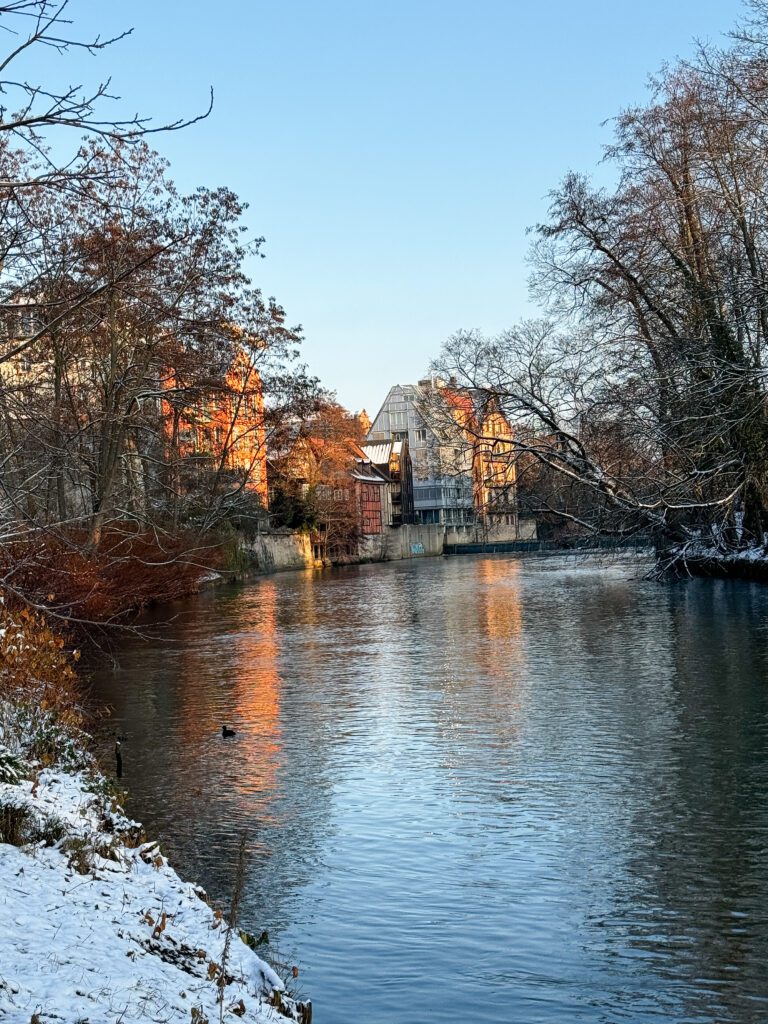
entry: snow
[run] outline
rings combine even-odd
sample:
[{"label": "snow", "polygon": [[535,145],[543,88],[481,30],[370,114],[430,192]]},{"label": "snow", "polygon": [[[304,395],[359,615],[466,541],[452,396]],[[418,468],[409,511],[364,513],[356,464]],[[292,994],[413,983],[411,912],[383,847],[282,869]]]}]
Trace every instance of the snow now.
[{"label": "snow", "polygon": [[[154,843],[140,842],[140,826],[123,816],[97,772],[47,769],[17,784],[0,783],[0,806],[26,809],[27,832],[40,838],[21,847],[0,843],[0,1020],[1,1024],[86,1021],[90,1024],[127,1024],[131,1021],[183,1024],[240,1020],[260,1024],[300,1020],[300,1009],[284,994],[284,985],[272,969],[232,931],[228,952],[225,956],[227,921],[209,906],[201,889],[181,880]],[[223,974],[226,983],[220,989],[217,983]]]},{"label": "snow", "polygon": [[224,578],[221,573],[211,570],[199,576],[197,580],[198,585],[202,585],[220,581]]},{"label": "snow", "polygon": [[748,563],[757,564],[764,563],[768,566],[768,552],[764,546],[752,546],[732,551],[725,551],[716,545],[706,545],[700,542],[696,542],[682,546],[674,552],[687,559],[693,559],[718,563],[737,565],[741,563]]}]

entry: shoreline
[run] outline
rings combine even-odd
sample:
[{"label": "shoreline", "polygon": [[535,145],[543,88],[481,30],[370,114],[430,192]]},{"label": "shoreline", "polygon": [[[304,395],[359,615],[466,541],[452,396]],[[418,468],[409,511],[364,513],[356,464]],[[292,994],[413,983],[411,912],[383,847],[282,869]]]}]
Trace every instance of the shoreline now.
[{"label": "shoreline", "polygon": [[155,842],[146,840],[140,824],[125,816],[112,785],[83,746],[83,734],[67,742],[69,762],[43,767],[13,753],[13,739],[8,726],[14,715],[7,702],[0,702],[0,896],[4,920],[13,923],[0,937],[0,1019],[41,1024],[46,1020],[162,1021],[166,1024],[211,1024],[215,1021],[245,1021],[254,1024],[311,1023],[311,1003],[293,1000],[277,973],[253,951],[255,940],[238,930],[236,916],[231,926],[199,886],[180,879]]},{"label": "shoreline", "polygon": [[762,546],[754,546],[732,551],[725,551],[718,547],[699,544],[690,544],[659,552],[656,565],[680,578],[689,577],[768,583],[768,551]]},{"label": "shoreline", "polygon": [[201,887],[181,881],[155,842],[143,841],[139,824],[125,817],[98,774],[45,769],[31,779],[0,783],[0,806],[6,819],[14,818],[27,833],[26,843],[0,845],[0,882],[4,919],[14,924],[0,939],[0,1018],[41,1022],[49,1019],[142,1021],[161,1019],[169,1024],[210,1024],[221,1019],[261,1024],[291,1021],[310,1024],[311,1004],[300,1004],[286,994],[285,983],[242,939],[236,923],[229,929],[224,913],[211,905]]}]

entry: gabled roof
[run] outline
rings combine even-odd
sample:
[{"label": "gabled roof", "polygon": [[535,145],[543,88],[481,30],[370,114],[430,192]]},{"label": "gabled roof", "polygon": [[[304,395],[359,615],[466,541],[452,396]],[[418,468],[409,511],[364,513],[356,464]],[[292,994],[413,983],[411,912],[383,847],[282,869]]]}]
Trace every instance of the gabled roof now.
[{"label": "gabled roof", "polygon": [[[388,464],[393,450],[394,443],[391,441],[367,444],[362,446],[362,449],[369,461],[375,465],[381,465]],[[395,444],[402,444],[399,441]]]},{"label": "gabled roof", "polygon": [[358,459],[360,459],[366,462],[370,461],[362,447],[352,438],[346,438],[343,443],[352,454]]}]

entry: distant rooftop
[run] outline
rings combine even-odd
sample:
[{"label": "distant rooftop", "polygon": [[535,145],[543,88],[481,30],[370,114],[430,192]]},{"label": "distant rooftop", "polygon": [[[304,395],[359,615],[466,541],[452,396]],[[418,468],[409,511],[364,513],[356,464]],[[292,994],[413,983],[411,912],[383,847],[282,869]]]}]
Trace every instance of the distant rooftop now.
[{"label": "distant rooftop", "polygon": [[371,443],[363,446],[363,450],[370,462],[376,465],[388,464],[391,455],[393,451],[393,441],[385,441],[387,442]]}]

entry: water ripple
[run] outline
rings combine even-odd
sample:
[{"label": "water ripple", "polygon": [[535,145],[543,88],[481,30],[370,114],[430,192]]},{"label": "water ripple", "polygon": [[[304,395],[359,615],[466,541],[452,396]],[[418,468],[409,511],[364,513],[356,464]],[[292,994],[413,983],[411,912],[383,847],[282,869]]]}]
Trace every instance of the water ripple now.
[{"label": "water ripple", "polygon": [[[318,1024],[477,1020],[490,1023],[763,1022],[768,1021],[768,698],[766,679],[768,591],[755,585],[705,582],[663,587],[640,580],[635,563],[606,565],[556,557],[520,559],[496,556],[357,567],[326,573],[297,573],[212,593],[181,606],[160,642],[126,644],[117,671],[101,669],[94,675],[95,696],[116,708],[112,727],[128,734],[123,753],[131,810],[159,835],[182,869],[222,897],[231,890],[235,847],[242,831],[249,837],[251,864],[243,914],[246,928],[269,931],[273,944],[301,963],[303,987],[314,999]],[[219,736],[224,721],[239,731],[232,741]]]}]

